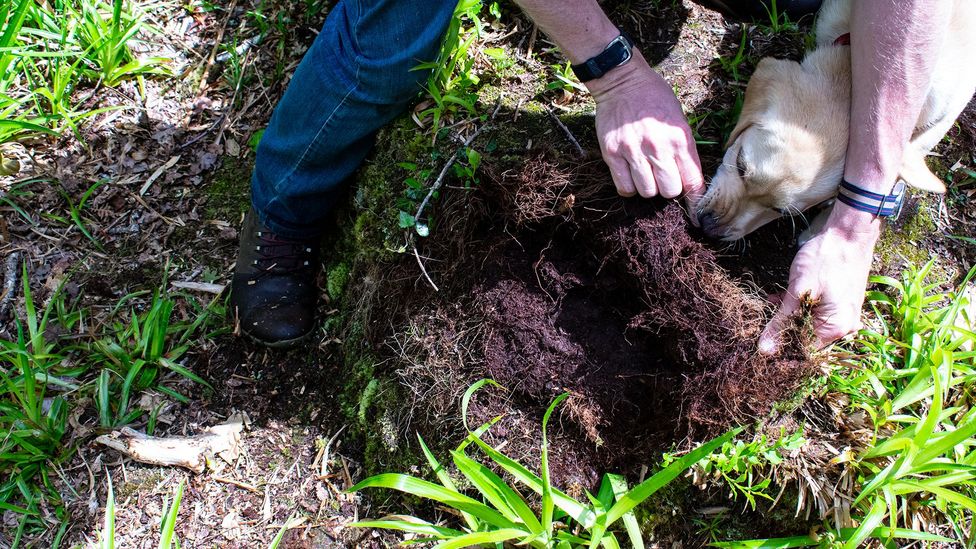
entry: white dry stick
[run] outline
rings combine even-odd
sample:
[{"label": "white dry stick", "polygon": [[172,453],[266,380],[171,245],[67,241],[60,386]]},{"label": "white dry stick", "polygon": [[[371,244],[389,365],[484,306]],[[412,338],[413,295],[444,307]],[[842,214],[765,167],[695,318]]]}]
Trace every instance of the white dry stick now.
[{"label": "white dry stick", "polygon": [[231,464],[238,457],[241,435],[246,420],[241,414],[234,414],[225,423],[205,429],[201,434],[187,437],[155,437],[127,428],[96,438],[96,442],[114,449],[136,461],[152,465],[184,467],[198,474],[203,473],[208,463],[217,455]]},{"label": "white dry stick", "polygon": [[[432,197],[440,188],[443,185],[446,175],[457,159],[458,155],[454,154],[447,161],[425,197],[419,206],[414,218],[417,223],[419,223],[424,211]],[[466,148],[487,128],[496,117],[501,108],[503,95],[501,95],[498,99],[494,110],[490,118],[469,137],[463,143],[461,150]]]},{"label": "white dry stick", "polygon": [[[458,154],[454,154],[447,161],[419,206],[414,218],[415,222],[418,226],[421,224],[421,219],[425,209],[433,196],[440,188],[443,184],[449,170],[458,158]],[[490,118],[464,141],[460,150],[463,150],[470,146],[485,129],[489,127],[499,112],[501,107],[504,94],[501,94],[498,99],[494,110]],[[415,246],[413,246],[413,251],[419,266],[425,278],[430,284],[435,291],[440,291],[429,275],[423,263]]]},{"label": "white dry stick", "polygon": [[0,318],[5,316],[9,308],[16,291],[17,277],[17,269],[20,262],[20,251],[14,251],[7,259],[4,274],[4,284],[2,294],[0,294]]},{"label": "white dry stick", "polygon": [[174,288],[213,294],[221,294],[225,288],[225,285],[220,284],[183,281],[175,281],[170,284]]},{"label": "white dry stick", "polygon": [[427,271],[417,250],[416,246],[412,246],[415,257],[420,268],[422,273],[435,292],[439,292],[439,288],[433,281],[429,275]]}]

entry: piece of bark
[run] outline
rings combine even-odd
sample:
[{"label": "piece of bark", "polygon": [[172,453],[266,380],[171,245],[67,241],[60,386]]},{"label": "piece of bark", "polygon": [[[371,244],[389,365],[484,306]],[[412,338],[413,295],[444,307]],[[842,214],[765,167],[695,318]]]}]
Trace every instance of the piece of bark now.
[{"label": "piece of bark", "polygon": [[230,417],[225,423],[208,428],[197,435],[186,437],[153,437],[126,427],[107,435],[98,436],[95,441],[109,447],[141,463],[164,466],[180,466],[199,474],[206,470],[208,461],[218,456],[231,464],[239,454],[239,444],[246,419],[238,413]]}]

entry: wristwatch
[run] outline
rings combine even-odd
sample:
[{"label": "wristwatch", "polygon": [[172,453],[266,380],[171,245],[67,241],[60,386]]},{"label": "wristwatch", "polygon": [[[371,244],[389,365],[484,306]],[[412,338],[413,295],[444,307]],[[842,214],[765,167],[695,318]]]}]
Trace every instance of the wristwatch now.
[{"label": "wristwatch", "polygon": [[607,45],[601,53],[580,64],[570,66],[580,82],[585,82],[603,77],[609,71],[626,63],[632,58],[634,45],[633,40],[621,29],[621,34]]},{"label": "wristwatch", "polygon": [[873,214],[877,217],[897,218],[903,206],[906,192],[906,183],[902,180],[898,180],[889,194],[884,194],[873,192],[858,186],[844,179],[839,187],[837,199],[841,202],[857,210]]}]

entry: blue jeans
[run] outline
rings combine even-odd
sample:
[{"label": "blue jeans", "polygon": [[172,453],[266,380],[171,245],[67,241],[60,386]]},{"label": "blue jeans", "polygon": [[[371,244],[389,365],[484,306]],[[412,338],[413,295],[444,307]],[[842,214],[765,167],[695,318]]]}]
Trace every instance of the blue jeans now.
[{"label": "blue jeans", "polygon": [[404,111],[410,100],[415,97],[428,72],[410,70],[421,62],[434,60],[458,0],[339,0],[327,17],[324,27],[296,70],[286,92],[278,104],[259,145],[252,180],[252,203],[261,221],[273,232],[289,238],[310,237],[322,233],[324,222],[344,193],[346,184],[372,148],[377,131]]}]

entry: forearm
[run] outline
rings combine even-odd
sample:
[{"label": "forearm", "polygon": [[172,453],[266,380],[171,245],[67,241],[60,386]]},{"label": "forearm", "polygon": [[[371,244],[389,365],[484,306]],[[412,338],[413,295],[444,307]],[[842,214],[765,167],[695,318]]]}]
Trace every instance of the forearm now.
[{"label": "forearm", "polygon": [[[944,0],[859,0],[853,3],[851,19],[852,91],[850,134],[845,177],[848,181],[873,192],[889,194],[897,178],[904,152],[924,103],[928,84],[948,21],[952,3]],[[872,216],[838,204],[832,217],[832,225],[874,237],[880,232],[880,222]]]},{"label": "forearm", "polygon": [[620,33],[608,18],[596,0],[568,0],[562,1],[542,0],[515,0],[521,9],[556,43],[573,64],[581,63],[600,53],[609,42]]},{"label": "forearm", "polygon": [[[602,52],[607,45],[621,33],[606,15],[596,0],[515,0],[521,9],[550,37],[573,64],[582,63]],[[612,88],[628,83],[636,73],[647,70],[646,64],[639,51],[635,47],[633,60],[625,65],[611,71],[605,77],[584,83],[590,92],[598,98]]]}]

